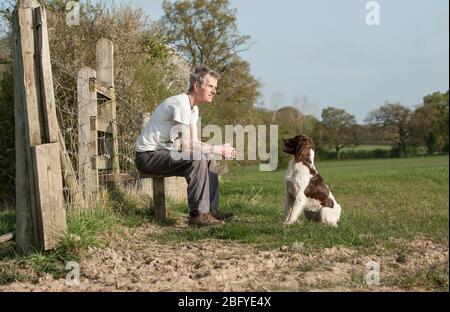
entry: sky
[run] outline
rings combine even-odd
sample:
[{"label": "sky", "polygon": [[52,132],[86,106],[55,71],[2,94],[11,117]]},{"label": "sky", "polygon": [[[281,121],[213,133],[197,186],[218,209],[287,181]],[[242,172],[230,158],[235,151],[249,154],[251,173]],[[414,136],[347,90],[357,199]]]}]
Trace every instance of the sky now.
[{"label": "sky", "polygon": [[[437,91],[446,92],[449,88],[449,0],[381,0],[377,1],[355,0],[230,0],[230,7],[236,9],[239,34],[251,36],[252,47],[239,55],[250,63],[252,74],[262,83],[261,96],[256,105],[274,109],[293,104],[306,114],[311,114],[320,119],[321,110],[328,107],[343,109],[355,116],[358,123],[363,123],[369,112],[378,108],[386,102],[399,102],[403,105],[412,108],[421,103],[424,96]],[[152,20],[158,20],[163,14],[160,0],[108,0],[116,4],[124,3],[143,8]],[[373,7],[366,9],[367,2],[376,2],[379,7],[379,25],[368,26],[366,15],[374,16]]]}]

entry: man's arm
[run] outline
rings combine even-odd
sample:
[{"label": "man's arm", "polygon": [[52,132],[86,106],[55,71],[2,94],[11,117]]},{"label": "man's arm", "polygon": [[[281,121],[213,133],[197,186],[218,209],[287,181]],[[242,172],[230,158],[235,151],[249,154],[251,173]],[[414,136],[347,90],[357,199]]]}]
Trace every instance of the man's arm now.
[{"label": "man's arm", "polygon": [[202,142],[198,140],[197,127],[193,125],[188,126],[181,123],[177,125],[177,132],[179,135],[181,144],[181,148],[183,152],[191,153],[195,151],[201,151],[202,154],[213,154],[220,155],[226,159],[232,159],[236,157],[236,152],[234,148],[229,144],[219,145],[212,145]]}]

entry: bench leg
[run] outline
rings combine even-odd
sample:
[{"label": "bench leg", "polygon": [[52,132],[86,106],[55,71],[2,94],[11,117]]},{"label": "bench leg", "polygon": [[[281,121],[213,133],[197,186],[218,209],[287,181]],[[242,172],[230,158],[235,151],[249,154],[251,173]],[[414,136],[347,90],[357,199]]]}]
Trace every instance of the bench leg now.
[{"label": "bench leg", "polygon": [[163,221],[167,218],[167,214],[165,200],[165,189],[164,178],[153,178],[153,194],[154,198],[155,216],[158,221]]}]

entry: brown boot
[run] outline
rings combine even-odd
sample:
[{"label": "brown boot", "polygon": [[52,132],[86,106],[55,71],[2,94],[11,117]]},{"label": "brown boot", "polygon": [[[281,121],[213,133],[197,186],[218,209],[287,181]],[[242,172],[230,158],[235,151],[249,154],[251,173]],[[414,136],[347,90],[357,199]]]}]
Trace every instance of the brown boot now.
[{"label": "brown boot", "polygon": [[190,216],[189,218],[189,222],[188,222],[190,226],[204,227],[208,226],[219,225],[225,223],[222,221],[218,220],[215,218],[209,213],[203,213],[205,214],[200,214],[194,217]]},{"label": "brown boot", "polygon": [[219,220],[224,221],[229,221],[233,219],[234,218],[234,214],[230,212],[221,212],[217,210],[213,210],[210,212],[213,217]]}]

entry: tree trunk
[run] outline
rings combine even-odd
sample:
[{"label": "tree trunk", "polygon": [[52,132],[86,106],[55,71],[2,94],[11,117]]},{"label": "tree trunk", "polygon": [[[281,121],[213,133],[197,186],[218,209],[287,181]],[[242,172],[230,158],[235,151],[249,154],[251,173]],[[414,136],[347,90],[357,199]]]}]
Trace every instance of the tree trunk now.
[{"label": "tree trunk", "polygon": [[341,148],[339,147],[335,147],[336,151],[336,160],[338,160],[339,162],[340,158],[340,153],[339,153]]}]

